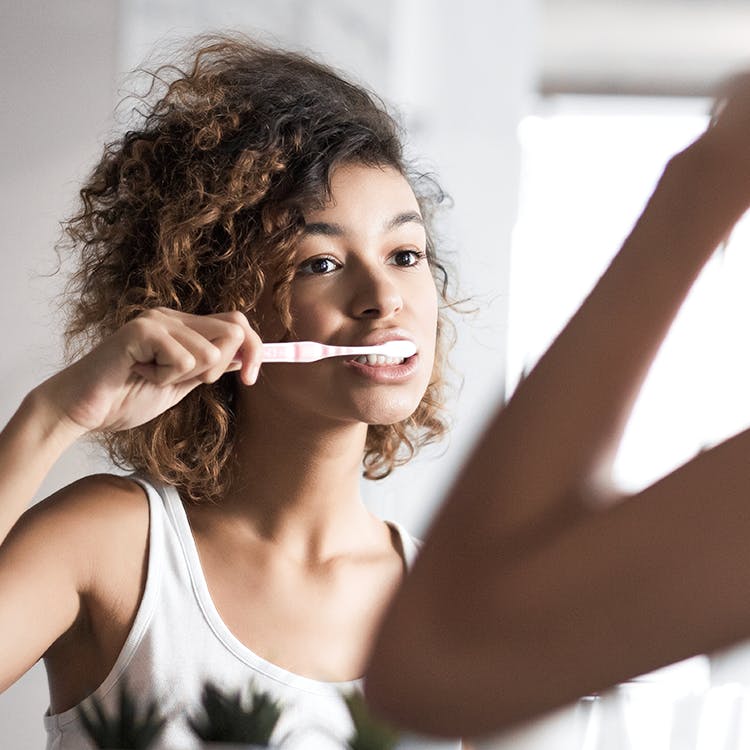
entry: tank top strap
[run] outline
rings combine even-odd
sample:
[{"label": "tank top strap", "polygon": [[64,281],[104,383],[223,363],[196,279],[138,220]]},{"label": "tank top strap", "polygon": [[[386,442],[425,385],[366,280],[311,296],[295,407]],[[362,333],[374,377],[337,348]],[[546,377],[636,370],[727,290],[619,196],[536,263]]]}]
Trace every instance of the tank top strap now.
[{"label": "tank top strap", "polygon": [[[130,477],[145,490],[149,498],[152,518],[156,521],[153,533],[150,538],[150,546],[159,560],[159,574],[161,578],[167,577],[172,582],[189,587],[192,577],[191,560],[186,548],[190,541],[184,537],[190,533],[181,499],[176,488],[140,474],[134,474]],[[152,571],[149,566],[149,576]]]},{"label": "tank top strap", "polygon": [[[161,498],[153,485],[143,477],[135,475],[126,476],[139,485],[146,493],[149,508],[148,553],[146,583],[133,623],[122,648],[108,674],[92,695],[101,700],[111,700],[114,694],[113,690],[128,671],[151,626],[159,601],[163,584],[164,556],[164,507]],[[48,748],[55,747],[54,742],[60,740],[59,734],[80,723],[77,713],[77,706],[53,715],[48,710],[44,716],[44,724],[49,736]],[[80,705],[90,708],[92,696],[88,696]],[[88,746],[81,743],[80,747]]]},{"label": "tank top strap", "polygon": [[391,528],[395,530],[399,538],[404,558],[404,562],[407,570],[412,568],[423,542],[410,534],[402,524],[392,520],[385,521]]}]

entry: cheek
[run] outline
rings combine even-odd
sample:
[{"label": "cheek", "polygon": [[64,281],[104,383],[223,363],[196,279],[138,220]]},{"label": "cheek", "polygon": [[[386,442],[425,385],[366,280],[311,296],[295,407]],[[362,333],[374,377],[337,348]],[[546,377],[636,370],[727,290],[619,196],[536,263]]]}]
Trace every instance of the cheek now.
[{"label": "cheek", "polygon": [[421,292],[420,301],[420,309],[424,311],[422,318],[424,320],[425,330],[429,330],[433,334],[433,339],[436,337],[438,316],[439,300],[438,293],[433,281],[431,279],[430,282]]},{"label": "cheek", "polygon": [[[309,299],[304,295],[292,293],[289,303],[289,310],[295,339],[315,339],[325,334],[326,330],[326,322],[330,323],[331,316],[330,307],[326,299],[315,298]],[[264,341],[281,341],[289,337],[289,333],[280,315],[275,309],[270,294],[264,294],[257,308],[258,318],[258,332]]]},{"label": "cheek", "polygon": [[252,316],[255,320],[256,326],[256,331],[263,341],[273,342],[281,340],[285,331],[283,323],[279,314],[276,310],[274,306],[269,284],[261,296]]},{"label": "cheek", "polygon": [[439,315],[439,304],[440,298],[433,282],[431,289],[425,296],[425,304],[430,313],[426,317],[426,328],[431,338],[430,356],[431,360],[428,369],[429,372],[428,381],[435,375],[434,369],[436,365],[437,332]]},{"label": "cheek", "polygon": [[302,339],[325,340],[337,326],[338,316],[331,310],[331,306],[323,301],[307,302],[300,300],[292,303],[290,310],[292,315],[295,337]]}]

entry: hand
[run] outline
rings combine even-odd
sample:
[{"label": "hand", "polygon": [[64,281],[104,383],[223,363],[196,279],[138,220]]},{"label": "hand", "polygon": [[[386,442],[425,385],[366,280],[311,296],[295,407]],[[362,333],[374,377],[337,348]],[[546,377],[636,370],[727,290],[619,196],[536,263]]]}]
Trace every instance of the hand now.
[{"label": "hand", "polygon": [[750,199],[750,69],[733,76],[720,85],[712,108],[710,125],[705,133],[685,151],[698,156],[698,162],[704,169],[708,180],[712,181],[716,179],[718,185],[730,185]]},{"label": "hand", "polygon": [[95,431],[117,431],[135,427],[152,419],[176,404],[198,385],[215,381],[227,371],[237,370],[246,386],[255,383],[262,356],[261,340],[251,328],[244,314],[237,312],[200,316],[158,307],[145,312],[126,324],[79,360],[43,383],[35,391],[77,435]]},{"label": "hand", "polygon": [[747,136],[747,127],[750,120],[750,69],[734,75],[720,85],[711,112],[711,123],[710,128],[721,131],[736,131],[736,136]]},{"label": "hand", "polygon": [[728,80],[719,88],[708,128],[697,140],[671,159],[662,179],[673,184],[668,198],[672,208],[674,232],[681,229],[692,238],[687,244],[714,248],[727,241],[735,224],[750,207],[750,70]]}]

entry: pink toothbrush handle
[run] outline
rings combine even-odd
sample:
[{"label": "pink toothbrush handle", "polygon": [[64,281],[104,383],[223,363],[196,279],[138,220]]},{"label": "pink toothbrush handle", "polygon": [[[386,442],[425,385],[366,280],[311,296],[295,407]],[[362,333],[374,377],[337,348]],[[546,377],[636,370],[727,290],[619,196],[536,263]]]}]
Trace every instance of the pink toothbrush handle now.
[{"label": "pink toothbrush handle", "polygon": [[[330,357],[367,354],[384,354],[393,356],[393,351],[384,351],[391,342],[387,342],[379,346],[343,346],[327,345],[312,341],[263,343],[263,362],[311,362]],[[399,356],[410,356],[416,352],[416,347],[409,341],[393,343],[405,343],[410,350]],[[240,360],[239,355],[233,363],[237,364]]]},{"label": "pink toothbrush handle", "polygon": [[263,362],[310,362],[318,360],[326,356],[330,347],[321,344],[317,342],[305,341],[298,342],[263,343]]}]

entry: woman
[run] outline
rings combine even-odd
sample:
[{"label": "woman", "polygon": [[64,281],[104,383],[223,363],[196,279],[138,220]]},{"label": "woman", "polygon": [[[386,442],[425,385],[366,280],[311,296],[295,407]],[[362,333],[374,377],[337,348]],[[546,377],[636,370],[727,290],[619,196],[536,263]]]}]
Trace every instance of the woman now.
[{"label": "woman", "polygon": [[375,706],[397,722],[429,732],[480,735],[502,729],[671,662],[723,647],[750,636],[750,514],[748,510],[750,430],[706,451],[639,494],[617,502],[609,478],[610,465],[636,395],[664,335],[701,268],[750,204],[750,77],[744,75],[729,86],[709,129],[694,143],[671,160],[645,210],[620,252],[579,310],[492,423],[454,485],[427,538],[423,553],[386,617],[368,672],[367,694]]},{"label": "woman", "polygon": [[[362,459],[369,479],[383,476],[445,430],[440,416],[443,357],[439,301],[445,285],[428,233],[430,195],[416,196],[403,158],[397,128],[382,106],[368,93],[307,58],[260,47],[240,37],[199,38],[185,72],[168,65],[156,72],[140,123],[109,146],[81,192],[81,211],[66,224],[72,247],[80,251],[69,334],[81,357],[30,392],[0,437],[0,690],[44,656],[52,700],[45,720],[51,748],[88,747],[76,710],[96,698],[111,706],[124,683],[142,700],[155,699],[169,721],[160,741],[165,749],[194,747],[185,716],[197,709],[202,684],[209,679],[232,691],[252,681],[286,705],[276,736],[289,736],[287,747],[339,747],[352,728],[340,693],[358,685],[381,613],[415,554],[415,543],[401,527],[379,520],[366,510],[358,493]],[[418,353],[402,363],[336,357],[309,364],[261,364],[262,341],[307,340],[346,345],[378,344],[395,338],[413,341]],[[115,460],[135,473],[127,477],[104,475],[83,478],[22,514],[50,467],[67,447],[87,434],[102,438]]]}]

